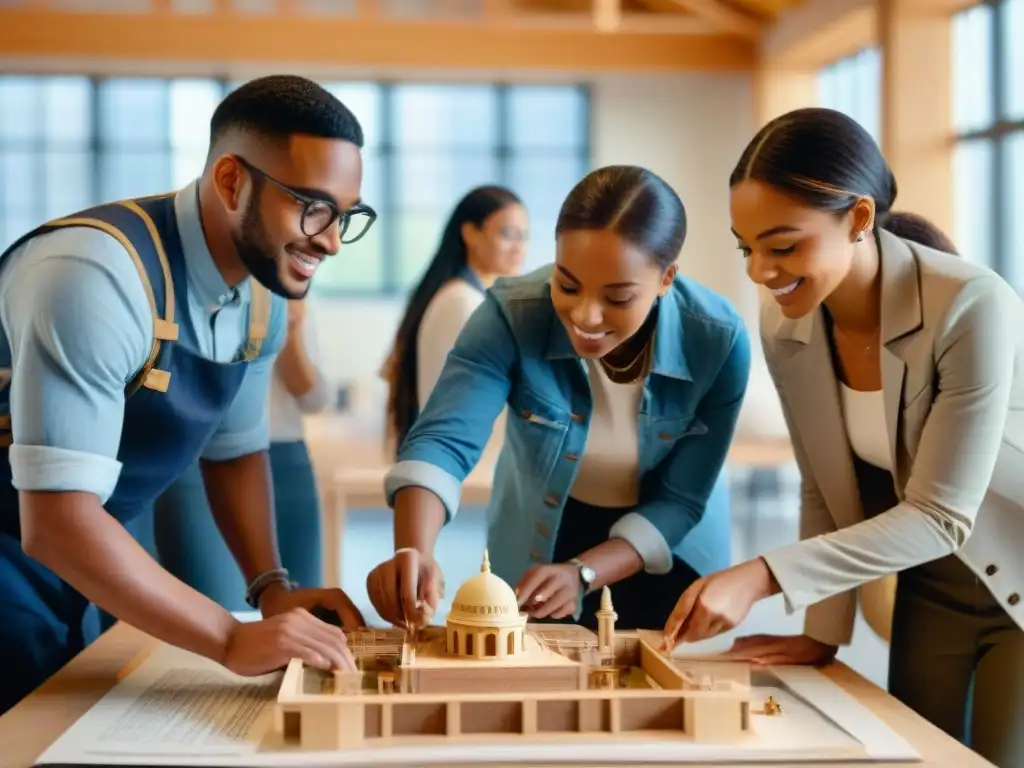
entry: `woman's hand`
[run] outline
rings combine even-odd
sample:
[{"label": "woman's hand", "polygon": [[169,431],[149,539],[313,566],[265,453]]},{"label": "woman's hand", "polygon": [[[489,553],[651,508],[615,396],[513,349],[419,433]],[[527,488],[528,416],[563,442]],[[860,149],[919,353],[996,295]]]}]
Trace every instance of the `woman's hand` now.
[{"label": "woman's hand", "polygon": [[403,627],[422,626],[429,622],[436,610],[440,599],[444,596],[444,579],[440,568],[433,558],[411,548],[405,548],[396,552],[393,557],[374,568],[367,577],[367,591],[372,604],[382,618],[396,626]]},{"label": "woman's hand", "polygon": [[577,566],[570,564],[545,564],[531,567],[520,580],[516,588],[519,606],[527,611],[530,616],[537,619],[546,618],[559,619],[574,615],[579,601],[582,584]]},{"label": "woman's hand", "polygon": [[839,647],[825,644],[806,635],[783,636],[762,634],[743,637],[736,639],[732,647],[722,655],[722,658],[746,661],[765,666],[802,665],[817,666],[827,664],[834,660]]},{"label": "woman's hand", "polygon": [[301,328],[307,316],[307,305],[304,297],[301,299],[293,299],[288,301],[287,306],[287,327],[293,330]]},{"label": "woman's hand", "polygon": [[765,561],[760,557],[702,578],[693,583],[679,599],[665,626],[664,635],[666,647],[671,648],[681,642],[695,642],[709,638],[732,629],[744,620],[752,607],[757,601],[774,593],[777,587]]}]

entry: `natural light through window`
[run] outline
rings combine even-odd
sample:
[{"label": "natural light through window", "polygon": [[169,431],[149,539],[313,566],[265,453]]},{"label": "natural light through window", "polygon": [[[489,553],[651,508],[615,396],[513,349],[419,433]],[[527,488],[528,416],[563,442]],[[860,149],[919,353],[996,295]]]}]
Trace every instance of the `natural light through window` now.
[{"label": "natural light through window", "polygon": [[[475,184],[507,184],[523,198],[532,219],[528,269],[554,260],[554,221],[565,194],[590,170],[590,107],[587,89],[573,84],[532,85],[324,82],[358,117],[365,133],[363,197],[380,215],[369,235],[322,267],[315,288],[318,292],[372,295],[403,293],[416,282],[431,257],[444,222],[457,200]],[[159,193],[180,188],[202,172],[208,149],[210,117],[224,95],[239,84],[211,78],[114,77],[106,78],[0,75],[0,248],[47,219],[70,213],[100,202]]]}]

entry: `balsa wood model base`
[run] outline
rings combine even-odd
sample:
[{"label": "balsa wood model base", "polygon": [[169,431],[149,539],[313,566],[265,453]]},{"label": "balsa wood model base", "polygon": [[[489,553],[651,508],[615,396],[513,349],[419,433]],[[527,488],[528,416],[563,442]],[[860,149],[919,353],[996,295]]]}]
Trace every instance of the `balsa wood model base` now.
[{"label": "balsa wood model base", "polygon": [[[529,628],[526,639],[534,664],[483,667],[486,662],[446,659],[437,652],[444,631],[428,627],[410,664],[403,665],[393,649],[401,647],[401,630],[370,630],[353,638],[353,649],[364,661],[364,672],[327,675],[293,660],[285,673],[276,706],[275,728],[286,742],[311,750],[341,750],[425,737],[452,739],[519,736],[524,738],[589,737],[597,733],[671,732],[696,741],[716,742],[740,739],[751,728],[749,670],[743,665],[722,664],[722,674],[696,662],[671,662],[635,632],[617,635],[614,655],[604,656],[588,648],[577,661],[559,652],[558,636],[565,636],[574,652],[578,649],[580,627],[551,625],[540,631]],[[370,656],[373,642],[382,653]]]},{"label": "balsa wood model base", "polygon": [[770,762],[896,759],[916,759],[914,752],[895,742],[869,716],[867,721],[817,681],[782,669],[752,670],[750,665],[706,657],[680,658],[662,651],[659,631],[617,631],[610,590],[604,588],[595,632],[570,624],[528,623],[510,586],[490,572],[486,551],[481,572],[459,587],[444,624],[408,633],[403,629],[368,629],[348,635],[359,671],[325,673],[293,660],[284,674],[275,704],[271,739],[278,750],[299,751],[326,760],[331,753],[344,763],[376,760],[382,765],[412,750],[422,764],[451,764],[466,759],[459,746],[471,747],[474,754],[491,748],[506,757],[542,751],[547,762],[601,761],[595,756],[623,750],[649,755],[647,762],[704,762],[727,757]]}]

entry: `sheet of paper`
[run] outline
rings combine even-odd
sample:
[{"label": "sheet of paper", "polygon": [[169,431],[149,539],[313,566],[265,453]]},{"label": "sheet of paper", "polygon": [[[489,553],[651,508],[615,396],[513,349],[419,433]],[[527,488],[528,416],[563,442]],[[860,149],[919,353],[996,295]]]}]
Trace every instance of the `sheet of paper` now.
[{"label": "sheet of paper", "polygon": [[280,680],[280,673],[258,678],[243,678],[206,659],[168,646],[160,646],[148,659],[106,696],[58,740],[44,757],[46,762],[59,762],[78,754],[137,756],[163,754],[180,756],[243,755],[255,752],[268,725]]},{"label": "sheet of paper", "polygon": [[498,737],[474,742],[472,750],[462,741],[436,740],[427,745],[396,742],[337,752],[304,752],[273,737],[273,707],[281,674],[252,679],[236,676],[211,661],[168,646],[161,646],[62,736],[40,759],[37,765],[174,766],[266,766],[270,768],[353,768],[357,766],[449,766],[463,764],[597,765],[638,763],[755,762],[792,765],[804,762],[820,763],[822,751],[840,750],[853,760],[920,760],[911,747],[831,681],[813,669],[789,670],[778,678],[757,682],[751,696],[760,702],[770,694],[785,707],[784,717],[757,717],[754,736],[734,744],[698,744],[682,739],[596,734],[581,741],[526,742],[521,738]]}]

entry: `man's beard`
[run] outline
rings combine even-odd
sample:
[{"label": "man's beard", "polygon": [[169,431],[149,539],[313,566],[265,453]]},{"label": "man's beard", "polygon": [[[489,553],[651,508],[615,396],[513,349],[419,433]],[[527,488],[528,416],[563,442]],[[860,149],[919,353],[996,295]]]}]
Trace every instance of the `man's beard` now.
[{"label": "man's beard", "polygon": [[256,210],[258,202],[254,195],[250,200],[242,217],[240,230],[231,234],[232,240],[240,259],[253,278],[271,292],[289,299],[299,299],[304,297],[309,289],[309,280],[301,291],[295,292],[287,289],[281,281],[278,262],[267,242],[262,223]]}]

